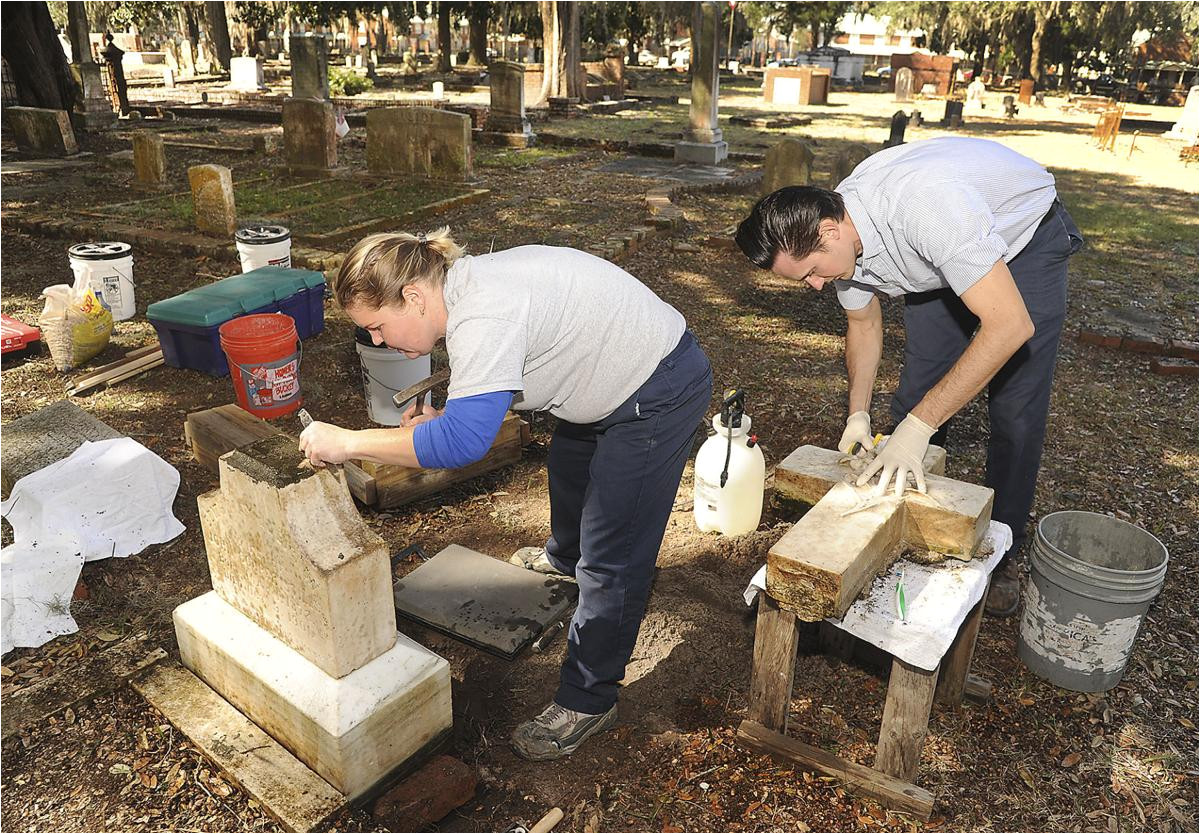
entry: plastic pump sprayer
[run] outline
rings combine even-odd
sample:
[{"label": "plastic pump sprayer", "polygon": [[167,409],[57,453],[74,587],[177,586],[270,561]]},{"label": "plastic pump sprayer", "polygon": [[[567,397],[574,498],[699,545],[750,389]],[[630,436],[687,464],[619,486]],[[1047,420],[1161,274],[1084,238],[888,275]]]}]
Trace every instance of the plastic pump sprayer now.
[{"label": "plastic pump sprayer", "polygon": [[712,425],[717,434],[709,437],[699,450],[695,463],[694,486],[694,515],[698,528],[703,532],[716,531],[726,535],[738,535],[756,530],[761,518],[765,480],[765,461],[756,436],[750,434],[751,419],[745,412],[745,392],[739,389],[727,390],[720,412],[712,417]]}]

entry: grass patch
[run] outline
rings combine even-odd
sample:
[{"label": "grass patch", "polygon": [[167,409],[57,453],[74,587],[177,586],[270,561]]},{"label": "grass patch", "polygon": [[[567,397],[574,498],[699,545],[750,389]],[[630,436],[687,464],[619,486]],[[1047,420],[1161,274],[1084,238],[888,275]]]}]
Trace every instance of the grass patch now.
[{"label": "grass patch", "polygon": [[335,204],[318,204],[295,213],[289,218],[295,230],[310,234],[326,234],[336,229],[391,216],[398,217],[433,203],[466,193],[469,189],[448,184],[425,181],[406,181],[372,191],[361,199]]},{"label": "grass patch", "polygon": [[1124,197],[1130,186],[1123,178],[1091,172],[1055,170],[1055,176],[1059,191],[1081,231],[1093,249],[1111,254],[1124,253],[1130,250],[1155,250],[1194,258],[1198,256],[1197,237],[1197,205],[1194,197],[1177,192],[1163,192],[1153,205],[1134,203]]},{"label": "grass patch", "polygon": [[565,158],[573,155],[576,151],[550,147],[540,147],[536,146],[528,149],[512,149],[484,152],[477,152],[476,159],[478,165],[482,167],[513,169],[519,169],[545,161]]}]

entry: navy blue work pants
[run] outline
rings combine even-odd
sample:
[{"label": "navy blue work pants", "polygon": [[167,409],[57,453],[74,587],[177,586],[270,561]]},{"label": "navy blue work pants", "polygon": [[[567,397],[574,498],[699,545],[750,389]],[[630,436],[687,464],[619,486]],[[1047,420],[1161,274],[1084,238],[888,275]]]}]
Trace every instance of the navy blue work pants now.
[{"label": "navy blue work pants", "polygon": [[[1065,208],[1057,199],[1026,247],[1007,264],[1036,329],[1033,337],[1010,358],[988,385],[989,436],[985,484],[996,491],[992,517],[1010,526],[1014,534],[1013,555],[1023,546],[1042,453],[1058,346],[1066,311],[1068,258],[1082,247],[1083,237]],[[978,320],[951,289],[905,295],[906,346],[900,382],[890,410],[896,423],[904,418],[962,355],[978,326]],[[946,422],[931,441],[944,446],[950,421]]]},{"label": "navy blue work pants", "polygon": [[657,556],[685,465],[712,395],[712,371],[705,355],[689,330],[641,387],[605,419],[587,426],[560,421],[551,440],[548,464],[552,533],[546,547],[549,560],[559,571],[578,580],[579,600],[568,633],[568,646],[555,701],[566,708],[590,714],[604,713],[616,703],[618,684],[632,653],[651,590]]}]

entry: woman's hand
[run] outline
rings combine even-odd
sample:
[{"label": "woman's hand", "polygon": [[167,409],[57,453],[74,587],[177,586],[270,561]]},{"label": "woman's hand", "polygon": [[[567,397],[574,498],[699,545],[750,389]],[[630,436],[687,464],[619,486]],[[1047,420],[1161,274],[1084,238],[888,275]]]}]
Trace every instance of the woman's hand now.
[{"label": "woman's hand", "polygon": [[321,467],[327,464],[342,464],[353,456],[351,446],[355,432],[322,422],[314,422],[302,431],[299,438],[299,448],[314,467]]},{"label": "woman's hand", "polygon": [[424,405],[423,410],[421,414],[415,414],[416,402],[414,402],[402,413],[401,427],[413,427],[421,423],[434,419],[442,414],[443,410],[436,409],[428,405]]}]

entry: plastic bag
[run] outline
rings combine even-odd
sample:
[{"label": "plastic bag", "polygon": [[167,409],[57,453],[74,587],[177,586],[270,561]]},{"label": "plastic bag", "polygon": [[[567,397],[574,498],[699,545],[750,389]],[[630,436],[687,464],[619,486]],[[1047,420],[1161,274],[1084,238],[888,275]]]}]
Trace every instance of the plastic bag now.
[{"label": "plastic bag", "polygon": [[67,371],[82,364],[98,354],[107,346],[113,329],[113,318],[111,312],[103,306],[93,291],[86,276],[76,277],[74,285],[60,284],[45,288],[41,294],[46,300],[39,322],[43,340],[47,345],[56,368],[61,371]]}]

